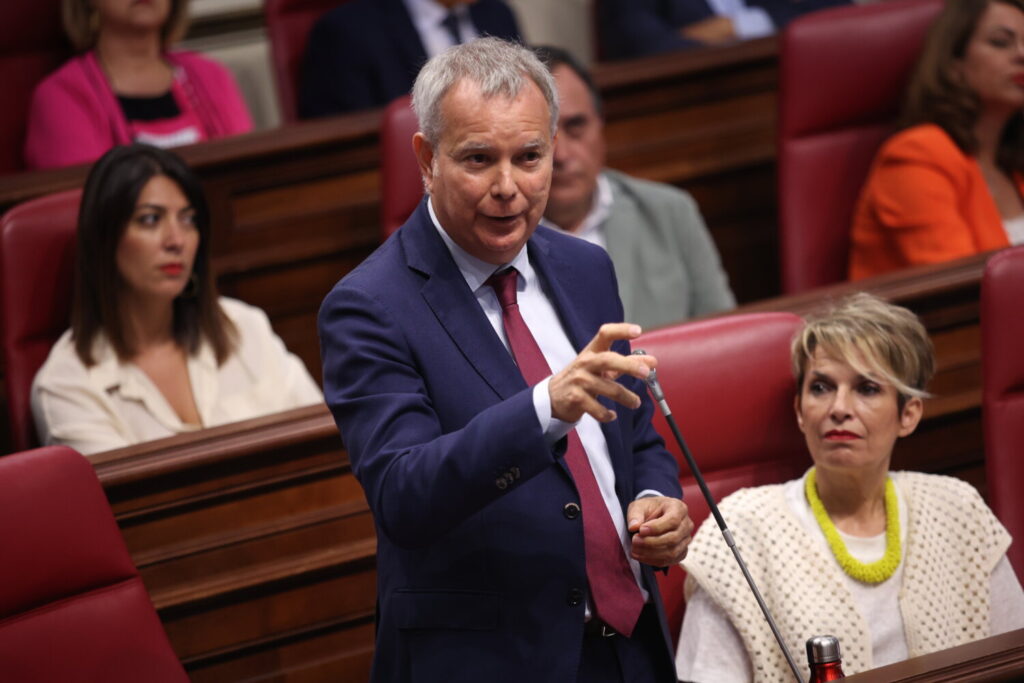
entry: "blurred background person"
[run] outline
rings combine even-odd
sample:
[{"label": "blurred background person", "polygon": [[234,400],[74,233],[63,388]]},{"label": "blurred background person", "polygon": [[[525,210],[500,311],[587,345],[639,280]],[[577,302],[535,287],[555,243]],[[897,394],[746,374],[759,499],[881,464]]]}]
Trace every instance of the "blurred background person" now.
[{"label": "blurred background person", "polygon": [[112,146],[138,141],[161,147],[173,147],[246,132],[253,128],[249,113],[234,79],[225,67],[197,54],[168,48],[184,34],[189,0],[62,0],[62,20],[71,44],[81,52],[40,83],[31,98],[24,157],[29,168],[47,168],[94,161]]},{"label": "blurred background person", "polygon": [[631,58],[683,49],[719,44],[771,35],[801,14],[828,7],[850,4],[851,0],[716,0],[601,0],[598,9],[598,27],[603,58],[611,60]]},{"label": "blurred background person", "polygon": [[172,153],[146,145],[116,147],[97,161],[86,181],[79,215],[75,283],[71,327],[54,346],[33,382],[31,398],[37,431],[43,444],[66,444],[86,454],[323,401],[321,392],[300,360],[286,350],[261,310],[229,298],[219,298],[210,266],[210,216],[199,182],[189,168]]},{"label": "blurred background person", "polygon": [[886,142],[877,154],[854,214],[851,239],[850,277],[857,279],[909,266],[945,261],[1024,242],[1024,176],[1024,133],[1021,113],[1024,106],[1024,0],[960,0],[947,3],[931,29],[910,85],[903,118],[905,128]]},{"label": "blurred background person", "polygon": [[299,87],[299,114],[305,119],[382,106],[398,97],[409,94],[419,69],[427,60],[449,47],[486,35],[519,41],[520,33],[512,10],[501,0],[352,0],[333,9],[318,20],[310,34]]},{"label": "blurred background person", "polygon": [[[1012,539],[972,486],[956,478],[912,472],[889,472],[896,439],[912,434],[922,417],[924,390],[935,369],[932,345],[923,326],[911,311],[860,293],[808,321],[792,342],[792,365],[797,380],[796,415],[814,466],[800,479],[781,484],[742,489],[722,501],[720,508],[792,653],[801,653],[809,636],[831,634],[840,639],[844,671],[847,675],[1024,627],[1024,593],[1005,554]],[[788,679],[789,668],[714,521],[701,525],[685,561],[687,605],[676,662],[680,679],[702,683]]]},{"label": "blurred background person", "polygon": [[736,307],[715,245],[693,198],[686,191],[664,184],[639,179],[605,168],[605,145],[600,97],[589,73],[566,51],[548,45],[534,50],[554,75],[559,97],[559,120],[550,193],[544,217],[545,223],[603,247],[613,260],[626,319],[648,328]]}]

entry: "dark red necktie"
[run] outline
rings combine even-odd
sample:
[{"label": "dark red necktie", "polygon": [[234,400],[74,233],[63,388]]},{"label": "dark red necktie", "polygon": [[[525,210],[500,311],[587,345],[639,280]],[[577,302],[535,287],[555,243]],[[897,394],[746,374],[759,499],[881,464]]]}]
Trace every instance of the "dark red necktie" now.
[{"label": "dark red necktie", "polygon": [[[586,567],[592,608],[608,626],[627,637],[631,635],[643,607],[643,599],[584,449],[575,429],[568,432],[568,446],[564,457],[575,482],[581,501],[584,531]],[[517,270],[510,268],[489,278],[485,283],[493,288],[501,305],[504,328],[515,359],[525,380],[532,386],[551,375],[547,361],[522,317],[517,302]]]}]

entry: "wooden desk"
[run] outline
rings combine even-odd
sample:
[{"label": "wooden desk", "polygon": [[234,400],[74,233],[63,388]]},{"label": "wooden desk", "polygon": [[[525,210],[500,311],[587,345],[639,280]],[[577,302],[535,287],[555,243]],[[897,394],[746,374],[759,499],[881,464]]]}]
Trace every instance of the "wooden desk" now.
[{"label": "wooden desk", "polygon": [[250,680],[269,672],[318,681],[367,681],[372,653],[375,600],[375,534],[363,493],[351,472],[334,423],[324,406],[315,406],[100,454],[92,458],[131,553],[173,645],[194,681],[224,682]]},{"label": "wooden desk", "polygon": [[[318,378],[321,371],[314,319],[321,301],[336,281],[363,260],[379,243],[378,140],[379,110],[375,110],[214,141],[178,150],[203,180],[213,215],[213,265],[222,291],[266,310],[278,332]],[[742,302],[778,293],[773,178],[776,65],[776,43],[770,38],[732,46],[600,66],[595,74],[605,99],[609,165],[640,176],[687,187],[695,194],[721,251],[734,289]],[[88,168],[78,167],[0,177],[0,212],[23,200],[83,184]]]},{"label": "wooden desk", "polygon": [[844,680],[854,683],[992,683],[1024,680],[1024,629],[1022,629],[872,670],[848,677]]}]

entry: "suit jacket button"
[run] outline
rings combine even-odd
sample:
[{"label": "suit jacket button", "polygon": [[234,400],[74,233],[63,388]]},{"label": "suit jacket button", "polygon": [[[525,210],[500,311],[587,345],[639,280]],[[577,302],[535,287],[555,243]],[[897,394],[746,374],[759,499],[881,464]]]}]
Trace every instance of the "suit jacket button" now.
[{"label": "suit jacket button", "polygon": [[518,480],[521,476],[520,472],[520,468],[516,467],[511,467],[510,471],[514,478]]},{"label": "suit jacket button", "polygon": [[504,490],[508,487],[508,483],[504,477],[500,477],[495,480],[495,484],[499,490]]},{"label": "suit jacket button", "polygon": [[576,502],[571,502],[564,505],[563,509],[563,513],[566,518],[573,521],[579,517],[581,510],[580,506]]},{"label": "suit jacket button", "polygon": [[568,606],[575,607],[581,604],[584,598],[584,593],[582,589],[577,588],[573,588],[568,591],[566,599]]}]

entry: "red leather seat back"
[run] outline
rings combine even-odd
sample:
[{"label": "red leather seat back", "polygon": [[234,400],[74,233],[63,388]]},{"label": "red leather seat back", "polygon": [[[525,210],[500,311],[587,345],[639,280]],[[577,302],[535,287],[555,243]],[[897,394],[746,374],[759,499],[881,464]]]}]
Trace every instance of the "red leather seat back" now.
[{"label": "red leather seat back", "polygon": [[856,201],[878,146],[892,133],[905,88],[929,27],[942,5],[941,0],[893,0],[885,2],[828,9],[803,16],[788,24],[781,38],[778,148],[780,225],[780,255],[783,292],[792,293],[847,279],[850,225]]},{"label": "red leather seat back", "polygon": [[70,56],[71,51],[60,25],[60,0],[37,0],[4,3],[3,19],[0,23],[0,83],[3,89],[3,105],[0,109],[0,174],[24,169],[22,154],[30,99],[36,85]]},{"label": "red leather seat back", "polygon": [[37,444],[30,403],[31,383],[54,343],[69,326],[74,267],[76,226],[81,190],[72,190],[35,199],[12,208],[0,220],[0,336],[12,442],[16,450],[24,450]]},{"label": "red leather seat back", "polygon": [[419,128],[417,119],[411,108],[411,97],[403,96],[391,102],[385,110],[381,124],[380,138],[381,152],[381,219],[382,240],[387,238],[406,221],[422,198],[424,191],[422,179],[412,144],[412,138]]},{"label": "red leather seat back", "polygon": [[[811,463],[802,434],[797,427],[793,405],[795,386],[790,369],[789,342],[802,323],[798,316],[788,313],[756,313],[735,315],[667,327],[644,334],[633,346],[658,357],[658,376],[674,418],[716,501],[742,487],[783,482],[801,475]],[[664,418],[658,412],[653,423],[680,465],[680,479],[691,518],[698,525],[708,517],[709,509]],[[673,638],[677,638],[685,607],[683,597],[684,572],[677,566],[659,579]]]},{"label": "red leather seat back", "polygon": [[329,10],[344,3],[347,0],[264,0],[264,17],[271,49],[272,64],[282,116],[285,123],[292,123],[298,120],[297,106],[301,67],[309,34],[316,21]]},{"label": "red leather seat back", "polygon": [[994,255],[988,260],[983,278],[981,300],[983,389],[983,424],[985,443],[986,475],[990,503],[994,512],[1007,528],[1014,539],[1008,554],[1019,578],[1024,578],[1024,461],[1021,450],[1024,443],[1024,356],[1021,352],[1021,341],[1024,337],[1024,247],[1014,247]]},{"label": "red leather seat back", "polygon": [[0,657],[5,681],[39,681],[127,683],[149,682],[185,683],[188,679],[170,645],[129,554],[93,468],[82,456],[67,447],[51,447],[0,457],[0,481],[6,482],[0,501],[0,543],[4,558],[0,565]]}]

